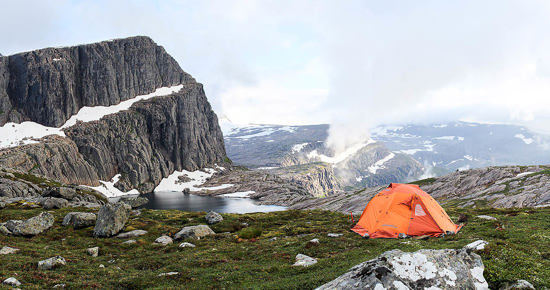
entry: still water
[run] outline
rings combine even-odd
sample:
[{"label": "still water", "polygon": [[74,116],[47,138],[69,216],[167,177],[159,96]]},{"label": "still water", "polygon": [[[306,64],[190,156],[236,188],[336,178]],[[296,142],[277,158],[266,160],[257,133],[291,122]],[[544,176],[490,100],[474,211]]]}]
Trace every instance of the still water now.
[{"label": "still water", "polygon": [[145,208],[154,209],[176,209],[184,211],[213,211],[221,213],[242,213],[279,211],[286,210],[287,207],[270,205],[261,205],[249,198],[237,198],[223,197],[201,196],[190,194],[185,194],[181,192],[155,192],[145,196],[149,199],[149,203],[144,206]]}]

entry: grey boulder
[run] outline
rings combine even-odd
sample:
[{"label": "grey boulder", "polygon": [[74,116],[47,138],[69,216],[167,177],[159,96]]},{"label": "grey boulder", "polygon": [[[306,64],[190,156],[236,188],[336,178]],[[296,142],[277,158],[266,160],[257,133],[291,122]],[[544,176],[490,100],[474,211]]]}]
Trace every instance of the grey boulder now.
[{"label": "grey boulder", "polygon": [[43,208],[48,210],[53,209],[58,209],[62,208],[67,207],[69,203],[68,200],[61,198],[51,197],[47,197],[43,199],[40,203]]},{"label": "grey boulder", "polygon": [[120,203],[113,204],[107,204],[100,208],[97,218],[93,234],[96,237],[109,237],[115,235],[121,231],[124,227],[129,218],[130,214],[131,208],[127,203]]},{"label": "grey boulder", "polygon": [[332,281],[322,285],[318,289],[404,289],[426,289],[436,287],[444,289],[488,289],[488,284],[483,276],[484,266],[481,260],[480,256],[467,249],[458,249],[428,250],[424,249],[411,253],[407,253],[400,250],[393,250],[385,252],[377,258],[362,263],[353,267],[346,273]]},{"label": "grey boulder", "polygon": [[19,249],[13,248],[6,246],[5,246],[0,249],[0,255],[9,254],[13,254],[20,250]]},{"label": "grey boulder", "polygon": [[61,266],[66,265],[66,262],[64,258],[60,256],[56,256],[48,259],[44,260],[38,262],[38,269],[41,270],[48,270]]},{"label": "grey boulder", "polygon": [[118,234],[116,237],[117,238],[123,239],[135,237],[141,236],[147,234],[148,232],[144,230],[134,230],[132,231],[126,232]]},{"label": "grey boulder", "polygon": [[313,258],[303,254],[297,254],[296,258],[296,262],[293,265],[293,266],[297,266],[308,267],[317,263],[318,262],[317,259]]},{"label": "grey boulder", "polygon": [[69,212],[64,218],[62,224],[63,226],[67,226],[72,225],[75,229],[88,227],[94,225],[96,221],[96,214],[92,213],[84,212]]},{"label": "grey boulder", "polygon": [[88,255],[92,256],[93,257],[97,257],[99,253],[99,247],[91,247],[93,248],[88,248],[87,251]]},{"label": "grey boulder", "polygon": [[173,239],[171,237],[164,235],[162,236],[157,238],[154,242],[154,244],[162,245],[166,245],[171,244],[173,243]]},{"label": "grey boulder", "polygon": [[211,211],[206,214],[205,218],[208,224],[214,224],[223,221],[223,217],[218,213],[213,211]]},{"label": "grey boulder", "polygon": [[14,227],[11,231],[13,235],[24,236],[33,236],[41,233],[53,226],[54,220],[54,216],[47,212],[43,212],[38,215],[20,223]]},{"label": "grey boulder", "polygon": [[16,287],[21,285],[21,283],[15,278],[13,277],[11,277],[6,279],[3,281],[3,285],[4,284]]},{"label": "grey boulder", "polygon": [[189,238],[199,239],[206,236],[211,235],[215,235],[215,233],[209,226],[205,225],[198,225],[196,226],[188,226],[183,228],[179,232],[174,235],[174,240],[177,240]]}]

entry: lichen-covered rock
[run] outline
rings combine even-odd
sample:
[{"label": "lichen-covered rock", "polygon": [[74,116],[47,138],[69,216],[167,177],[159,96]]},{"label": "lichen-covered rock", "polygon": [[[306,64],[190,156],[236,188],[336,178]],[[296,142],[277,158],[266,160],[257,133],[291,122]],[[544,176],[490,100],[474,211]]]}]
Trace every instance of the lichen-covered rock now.
[{"label": "lichen-covered rock", "polygon": [[210,235],[214,235],[215,233],[209,226],[205,225],[198,225],[196,226],[189,226],[182,228],[179,232],[174,235],[174,240],[177,240],[189,238],[199,239],[206,236]]},{"label": "lichen-covered rock", "polygon": [[16,248],[7,247],[9,246],[5,246],[0,249],[0,255],[11,254],[17,253],[16,252],[20,250]]},{"label": "lichen-covered rock", "polygon": [[46,197],[41,201],[41,205],[43,208],[48,210],[53,209],[58,209],[63,208],[68,206],[68,200],[64,199],[65,198]]},{"label": "lichen-covered rock", "polygon": [[344,274],[332,281],[322,285],[317,289],[428,289],[435,287],[446,289],[488,289],[488,284],[483,276],[484,266],[479,256],[465,249],[459,249],[427,250],[423,249],[412,253],[407,253],[400,250],[387,251],[377,258],[357,265]]},{"label": "lichen-covered rock", "polygon": [[75,229],[87,227],[94,225],[96,221],[97,216],[93,213],[83,212],[69,212],[64,218],[62,224],[63,226],[67,226],[72,225]]},{"label": "lichen-covered rock", "polygon": [[171,237],[164,235],[159,237],[154,241],[154,244],[162,245],[166,245],[171,244],[173,243],[173,239]]},{"label": "lichen-covered rock", "polygon": [[214,224],[223,221],[223,217],[220,214],[213,211],[211,211],[206,214],[205,218],[208,224]]},{"label": "lichen-covered rock", "polygon": [[297,266],[308,267],[317,263],[318,262],[317,259],[313,258],[303,254],[297,254],[296,258],[296,262],[293,265],[293,266]]},{"label": "lichen-covered rock", "polygon": [[529,282],[525,280],[518,280],[514,283],[508,283],[501,287],[500,290],[511,290],[524,289],[535,290],[536,288]]},{"label": "lichen-covered rock", "polygon": [[92,256],[93,257],[97,257],[99,254],[99,247],[91,247],[93,248],[88,248],[87,251],[88,255]]},{"label": "lichen-covered rock", "polygon": [[115,235],[121,231],[124,227],[129,218],[130,214],[131,208],[128,204],[122,203],[118,203],[114,204],[107,204],[101,207],[97,216],[96,222],[93,234],[96,237],[109,237]]},{"label": "lichen-covered rock", "polygon": [[66,263],[65,259],[61,256],[55,256],[38,262],[38,269],[41,270],[48,270],[61,266],[66,265]]},{"label": "lichen-covered rock", "polygon": [[197,247],[194,244],[186,242],[182,242],[184,243],[180,243],[179,246],[181,248],[191,247],[192,248]]},{"label": "lichen-covered rock", "polygon": [[13,235],[26,236],[33,236],[41,233],[53,226],[54,220],[54,216],[47,212],[43,212],[36,216],[22,222],[14,227],[11,231]]}]

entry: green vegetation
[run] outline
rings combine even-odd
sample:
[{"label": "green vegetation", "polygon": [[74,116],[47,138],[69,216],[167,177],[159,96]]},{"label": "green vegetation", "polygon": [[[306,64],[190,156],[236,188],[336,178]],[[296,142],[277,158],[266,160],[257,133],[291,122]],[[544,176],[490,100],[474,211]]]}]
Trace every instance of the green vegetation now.
[{"label": "green vegetation", "polygon": [[[91,209],[68,208],[52,211],[57,221],[50,230],[32,238],[16,237],[0,235],[0,244],[21,249],[17,254],[0,255],[0,280],[13,276],[23,283],[22,287],[49,288],[62,282],[69,288],[186,288],[190,289],[221,288],[241,289],[248,288],[311,289],[331,280],[348,271],[352,266],[375,257],[387,250],[415,251],[421,249],[459,248],[478,239],[488,240],[489,245],[479,253],[485,265],[485,276],[492,290],[506,282],[524,279],[534,284],[537,289],[550,286],[550,209],[514,209],[510,210],[445,208],[455,222],[460,214],[469,215],[469,222],[457,235],[425,240],[376,239],[367,241],[349,230],[351,226],[348,215],[321,210],[244,214],[223,214],[224,221],[211,227],[218,235],[196,240],[189,240],[197,248],[179,248],[177,243],[163,247],[151,244],[162,234],[172,235],[185,226],[205,223],[205,213],[184,212],[173,210],[143,210],[141,215],[131,217],[126,230],[143,229],[149,231],[147,235],[136,238],[137,244],[125,245],[117,238],[92,238],[93,227],[75,230],[71,227],[61,227],[61,221],[66,213],[77,210],[87,211]],[[0,221],[29,218],[38,214],[43,209],[26,209],[19,204],[0,210]],[[67,266],[43,272],[37,269],[37,261],[61,254],[67,261]],[[291,266],[299,252],[319,259],[319,263],[307,268]],[[86,255],[86,247],[100,247],[100,256],[96,258]],[[498,221],[486,221],[474,217],[481,214],[495,216]],[[321,243],[317,246],[307,246],[307,241],[317,237]],[[179,275],[159,277],[159,273],[177,271]],[[343,237],[329,238],[326,233],[343,233]]]},{"label": "green vegetation", "polygon": [[423,186],[433,184],[431,183],[435,182],[436,178],[427,178],[425,179],[419,180],[408,183],[409,184],[415,184],[419,186]]},{"label": "green vegetation", "polygon": [[232,164],[233,163],[231,159],[230,158],[226,156],[224,159],[224,162],[228,164]]},{"label": "green vegetation", "polygon": [[13,172],[13,174],[16,178],[24,180],[32,183],[37,185],[41,187],[56,187],[61,186],[61,183],[39,176],[33,174],[27,173],[25,173]]}]

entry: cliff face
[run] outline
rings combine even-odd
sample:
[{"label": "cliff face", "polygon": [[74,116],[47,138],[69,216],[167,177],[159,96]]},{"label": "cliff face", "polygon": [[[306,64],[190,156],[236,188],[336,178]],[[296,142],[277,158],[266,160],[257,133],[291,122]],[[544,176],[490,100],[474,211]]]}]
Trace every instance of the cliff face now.
[{"label": "cliff face", "polygon": [[122,180],[117,184],[119,188],[126,191],[133,187],[148,193],[162,179],[175,170],[185,169],[193,171],[214,163],[222,163],[225,156],[223,137],[218,125],[217,118],[206,98],[201,84],[190,84],[175,94],[135,104],[130,110],[107,116],[99,121],[78,124],[65,130],[66,135],[75,142],[84,158],[96,169],[100,179],[107,180],[117,173],[123,173]]},{"label": "cliff face", "polygon": [[146,37],[130,38],[68,48],[51,48],[0,58],[0,125],[8,121],[18,122],[30,120],[46,125],[59,127],[83,106],[112,105],[139,95],[148,94],[158,88],[183,84],[183,88],[179,92],[135,103],[130,109],[106,116],[99,120],[85,123],[81,122],[64,130],[66,137],[52,136],[42,139],[40,143],[0,150],[0,166],[38,174],[70,184],[99,185],[98,180],[109,180],[116,174],[123,175],[116,186],[125,191],[136,188],[143,192],[150,192],[165,177],[174,171],[183,169],[193,171],[217,163],[221,165],[226,157],[222,135],[217,118],[206,97],[202,86],[180,68],[176,62],[162,48]]},{"label": "cliff face", "polygon": [[72,47],[49,48],[17,54],[0,58],[0,126],[9,121],[17,123],[28,119],[48,126],[59,127],[83,106],[112,105],[133,97],[153,92],[156,88],[195,82],[193,78],[182,70],[174,59],[148,37],[134,37]]}]

